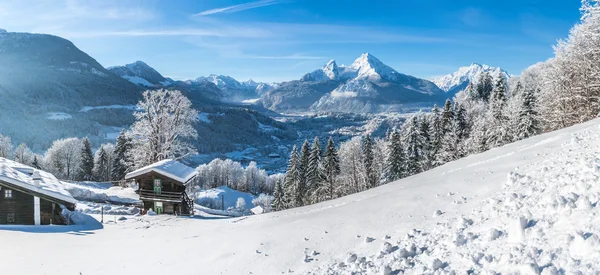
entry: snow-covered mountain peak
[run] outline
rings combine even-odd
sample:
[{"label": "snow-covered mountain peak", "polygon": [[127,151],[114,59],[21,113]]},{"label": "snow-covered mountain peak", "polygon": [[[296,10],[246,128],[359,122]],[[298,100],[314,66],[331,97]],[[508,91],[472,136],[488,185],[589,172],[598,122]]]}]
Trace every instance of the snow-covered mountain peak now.
[{"label": "snow-covered mountain peak", "polygon": [[382,62],[373,55],[369,53],[363,53],[360,57],[355,60],[348,68],[348,70],[356,73],[358,78],[364,78],[385,79],[391,81],[395,81],[400,74],[396,71]]},{"label": "snow-covered mountain peak", "polygon": [[338,76],[339,72],[339,68],[336,63],[335,60],[331,59],[322,69],[324,73],[329,79],[336,79]]},{"label": "snow-covered mountain peak", "polygon": [[172,84],[172,82],[163,77],[160,73],[146,63],[142,61],[138,61],[122,66],[117,66],[109,67],[106,69],[117,75],[139,86],[147,87],[162,86],[168,86]]},{"label": "snow-covered mountain peak", "polygon": [[436,79],[431,80],[442,90],[446,92],[457,92],[463,89],[467,86],[469,82],[473,81],[477,81],[481,74],[485,72],[489,73],[494,77],[501,74],[507,79],[511,77],[507,72],[498,67],[489,66],[484,64],[473,63],[468,66],[461,67],[456,71],[452,73]]}]

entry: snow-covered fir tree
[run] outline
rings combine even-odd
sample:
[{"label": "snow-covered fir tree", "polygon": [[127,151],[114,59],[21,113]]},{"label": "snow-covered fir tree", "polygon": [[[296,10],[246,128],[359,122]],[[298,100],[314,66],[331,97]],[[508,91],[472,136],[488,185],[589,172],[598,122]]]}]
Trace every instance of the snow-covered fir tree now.
[{"label": "snow-covered fir tree", "polygon": [[124,179],[125,175],[130,171],[133,166],[133,161],[130,154],[133,145],[131,138],[127,134],[125,130],[122,130],[119,136],[118,136],[114,151],[115,159],[111,168],[111,178],[115,180],[120,180]]},{"label": "snow-covered fir tree", "polygon": [[506,112],[507,98],[506,100],[507,88],[505,77],[498,76],[495,83],[489,103],[488,108],[487,120],[488,124],[486,136],[487,136],[487,144],[492,147],[495,147],[503,145],[511,141],[511,137],[509,136],[507,128],[508,126],[508,118],[505,112]]},{"label": "snow-covered fir tree", "polygon": [[322,182],[324,177],[321,162],[322,164],[322,152],[320,142],[318,136],[314,138],[311,148],[308,167],[307,176],[308,177],[307,182],[308,197],[310,198],[311,203],[318,202],[318,198],[315,198],[315,194],[318,189],[322,188]]},{"label": "snow-covered fir tree", "polygon": [[452,101],[449,99],[447,99],[442,110],[441,115],[441,123],[440,121],[441,127],[441,136],[443,136],[452,129],[452,123],[454,119],[455,113],[454,115],[454,110],[452,105]]},{"label": "snow-covered fir tree", "polygon": [[423,154],[422,150],[424,142],[420,133],[419,122],[417,116],[413,116],[405,125],[403,132],[403,142],[405,146],[406,171],[407,175],[411,175],[422,172],[421,162],[422,164]]},{"label": "snow-covered fir tree", "polygon": [[317,191],[316,198],[320,201],[327,199],[331,199],[335,198],[336,184],[336,177],[341,173],[340,167],[340,163],[337,150],[334,142],[332,137],[330,137],[326,146],[325,153],[322,164],[324,173],[324,184],[323,188]]},{"label": "snow-covered fir tree", "polygon": [[84,137],[81,142],[82,144],[80,154],[80,165],[77,178],[80,180],[84,180],[88,181],[93,179],[94,161],[94,157],[92,151],[91,144],[88,138]]},{"label": "snow-covered fir tree", "polygon": [[297,189],[298,197],[297,202],[300,203],[300,206],[310,203],[308,195],[308,191],[310,163],[310,144],[306,138],[301,148],[301,150],[298,169],[299,177],[298,185]]},{"label": "snow-covered fir tree", "polygon": [[32,163],[32,167],[36,169],[41,169],[41,166],[37,156],[34,156]]},{"label": "snow-covered fir tree", "polygon": [[534,91],[530,89],[526,89],[519,95],[520,103],[519,110],[518,110],[516,126],[514,131],[515,133],[515,138],[519,140],[531,137],[540,133],[540,124],[536,106],[536,100]]},{"label": "snow-covered fir tree", "polygon": [[287,170],[284,183],[285,189],[285,200],[287,203],[287,208],[291,208],[301,206],[303,205],[302,197],[299,186],[300,182],[300,173],[299,169],[300,163],[300,157],[296,146],[295,144],[291,152]]},{"label": "snow-covered fir tree", "polygon": [[286,209],[288,205],[286,198],[285,189],[283,185],[283,181],[279,181],[275,183],[275,188],[273,196],[272,208],[276,211],[280,211]]},{"label": "snow-covered fir tree", "polygon": [[441,149],[442,145],[442,141],[443,135],[441,114],[440,109],[435,104],[430,115],[429,114],[430,126],[430,131],[429,135],[431,139],[431,142],[429,150],[428,157],[432,167],[438,166],[440,164],[438,160],[438,154]]},{"label": "snow-covered fir tree", "polygon": [[94,162],[94,177],[95,177],[97,181],[105,181],[109,180],[106,176],[108,169],[108,164],[109,162],[107,153],[103,147],[99,147],[101,148],[97,151],[96,156]]},{"label": "snow-covered fir tree", "polygon": [[481,74],[480,75],[474,89],[475,93],[475,95],[472,99],[478,100],[482,100],[486,103],[488,101],[491,95],[493,88],[493,79],[491,75],[487,72],[485,72]]},{"label": "snow-covered fir tree", "polygon": [[432,146],[432,139],[430,135],[432,131],[430,121],[430,117],[427,115],[421,115],[419,130],[420,137],[423,143],[422,147],[422,151],[421,166],[424,171],[432,168],[432,158],[431,154]]},{"label": "snow-covered fir tree", "polygon": [[458,121],[456,119],[451,122],[451,130],[447,132],[444,136],[442,140],[442,148],[439,153],[439,159],[438,157],[440,163],[445,163],[456,160],[460,157],[459,146],[460,140],[459,136],[460,128]]},{"label": "snow-covered fir tree", "polygon": [[379,181],[379,177],[376,173],[374,157],[374,144],[369,134],[366,134],[363,140],[363,163],[366,175],[366,188],[373,188],[377,186]]},{"label": "snow-covered fir tree", "polygon": [[406,174],[406,162],[402,140],[401,134],[394,130],[391,136],[390,142],[388,142],[388,155],[386,159],[385,176],[385,180],[388,182],[394,181],[404,177]]}]

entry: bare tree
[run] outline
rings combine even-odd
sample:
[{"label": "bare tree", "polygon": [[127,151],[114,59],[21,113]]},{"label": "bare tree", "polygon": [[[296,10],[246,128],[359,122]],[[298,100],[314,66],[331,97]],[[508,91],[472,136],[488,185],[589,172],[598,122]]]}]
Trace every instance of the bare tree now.
[{"label": "bare tree", "polygon": [[14,160],[20,163],[24,164],[29,165],[33,162],[34,156],[33,152],[31,151],[25,143],[20,143],[15,150],[14,155]]},{"label": "bare tree", "polygon": [[82,144],[80,140],[76,138],[69,138],[67,139],[62,139],[54,141],[52,145],[46,153],[44,158],[45,164],[44,166],[60,178],[64,179],[73,180],[76,175],[76,172],[79,166],[80,158],[80,153]]},{"label": "bare tree", "polygon": [[194,151],[193,147],[187,140],[192,139],[197,137],[197,133],[193,125],[198,119],[198,112],[192,108],[191,102],[180,91],[172,90],[144,91],[143,98],[137,105],[138,112],[135,112],[136,121],[129,132],[133,139],[133,149],[131,153],[137,167],[144,166],[164,159],[181,157]]},{"label": "bare tree", "polygon": [[11,156],[13,146],[10,137],[4,136],[0,134],[0,157],[6,158],[10,158]]}]

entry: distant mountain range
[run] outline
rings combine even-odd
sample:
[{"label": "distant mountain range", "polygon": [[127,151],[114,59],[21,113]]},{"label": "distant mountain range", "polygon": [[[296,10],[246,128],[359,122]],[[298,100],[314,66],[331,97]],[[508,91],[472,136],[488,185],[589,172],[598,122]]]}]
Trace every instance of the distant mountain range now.
[{"label": "distant mountain range", "polygon": [[462,90],[472,81],[477,81],[482,72],[487,72],[494,76],[501,74],[508,79],[511,75],[499,68],[474,63],[466,67],[461,67],[455,72],[438,79],[426,80],[400,73],[385,64],[371,54],[365,52],[349,66],[338,66],[335,60],[329,61],[321,68],[306,74],[297,80],[280,83],[263,83],[250,80],[241,82],[229,76],[212,74],[206,77],[199,77],[193,80],[177,81],[164,77],[148,65],[140,61],[123,66],[109,67],[108,70],[139,86],[146,87],[155,87],[207,85],[212,84],[221,91],[218,95],[213,94],[214,99],[231,102],[253,102],[277,112],[330,112],[353,113],[376,113],[390,111],[401,111],[423,104],[439,103],[448,98],[452,98],[456,93]]},{"label": "distant mountain range", "polygon": [[[404,119],[403,115],[384,113],[388,111],[414,111],[444,100],[473,80],[483,71],[500,72],[508,77],[505,71],[488,66],[473,64],[443,78],[431,81],[399,73],[368,53],[363,54],[348,66],[340,66],[332,59],[321,68],[308,73],[296,80],[279,83],[264,83],[252,81],[239,81],[229,76],[213,75],[184,81],[168,78],[141,60],[127,65],[105,68],[69,41],[53,35],[4,32],[0,31],[0,133],[12,137],[14,143],[26,143],[37,152],[45,151],[55,139],[88,136],[96,146],[104,142],[113,142],[120,131],[132,124],[134,106],[141,98],[142,90],[164,88],[181,90],[199,111],[197,148],[208,160],[226,153],[237,152],[226,156],[240,160],[266,158],[272,152],[285,156],[292,144],[297,144],[307,137],[319,136],[325,139],[332,135],[341,140],[366,132],[383,134],[387,129],[400,127]],[[280,113],[303,112],[309,116],[287,116]],[[285,158],[271,165],[277,169],[285,166]]]},{"label": "distant mountain range", "polygon": [[338,66],[334,60],[330,61],[321,68],[305,75],[300,80],[281,83],[279,87],[266,93],[262,98],[263,105],[270,109],[278,111],[301,111],[363,113],[374,113],[388,111],[398,111],[405,107],[416,104],[438,102],[445,99],[445,93],[430,81],[400,73],[385,64],[371,54],[365,52],[349,66]]},{"label": "distant mountain range", "polygon": [[460,67],[457,71],[439,78],[432,80],[438,87],[450,95],[453,95],[465,89],[470,82],[477,82],[481,74],[486,72],[496,78],[500,74],[508,80],[511,76],[507,72],[498,67],[493,67],[486,65],[481,65],[473,62],[470,66]]}]

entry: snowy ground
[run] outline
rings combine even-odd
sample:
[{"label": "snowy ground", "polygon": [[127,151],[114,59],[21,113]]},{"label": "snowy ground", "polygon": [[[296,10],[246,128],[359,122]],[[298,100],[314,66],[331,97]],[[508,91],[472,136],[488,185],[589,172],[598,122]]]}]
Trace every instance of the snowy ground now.
[{"label": "snowy ground", "polygon": [[142,216],[105,224],[104,229],[44,234],[21,230],[0,230],[0,241],[12,249],[0,249],[0,258],[12,263],[2,268],[8,274],[285,274],[397,274],[448,273],[455,270],[462,275],[469,269],[479,273],[493,272],[512,273],[592,273],[600,269],[600,235],[597,202],[600,198],[599,177],[600,136],[599,119],[587,123],[492,150],[374,189],[335,200],[292,210],[241,218],[223,218],[205,215],[193,218],[165,216]]},{"label": "snowy ground", "polygon": [[128,204],[142,204],[138,196],[133,188],[127,188],[116,186],[109,182],[63,182],[64,188],[75,198],[80,201],[85,201],[101,203]]}]

